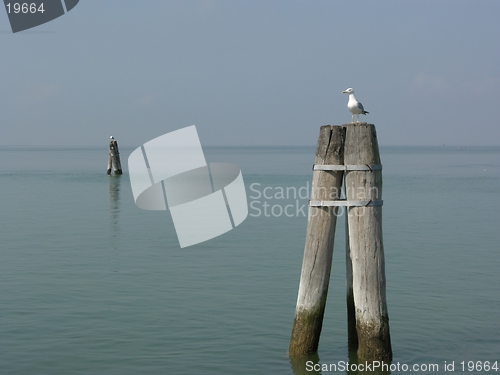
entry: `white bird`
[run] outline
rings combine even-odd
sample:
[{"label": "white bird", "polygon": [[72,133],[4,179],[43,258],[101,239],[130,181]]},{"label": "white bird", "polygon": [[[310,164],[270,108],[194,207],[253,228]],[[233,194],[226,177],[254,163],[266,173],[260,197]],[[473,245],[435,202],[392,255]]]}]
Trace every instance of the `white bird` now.
[{"label": "white bird", "polygon": [[344,95],[345,93],[349,94],[349,98],[347,106],[349,110],[352,114],[352,121],[350,122],[354,123],[354,116],[356,113],[357,117],[357,122],[359,122],[359,115],[362,114],[364,115],[370,113],[366,111],[365,112],[363,105],[359,102],[357,100],[354,95],[354,91],[351,87],[343,91]]}]

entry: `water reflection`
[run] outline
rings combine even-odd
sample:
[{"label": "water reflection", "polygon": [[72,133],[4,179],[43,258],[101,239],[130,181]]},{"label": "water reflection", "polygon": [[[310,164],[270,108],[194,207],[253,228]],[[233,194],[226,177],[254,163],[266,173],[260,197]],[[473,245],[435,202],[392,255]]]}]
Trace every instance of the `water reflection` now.
[{"label": "water reflection", "polygon": [[121,180],[122,180],[120,175],[110,175],[109,178],[109,190],[110,212],[110,230],[113,248],[117,247],[116,246],[116,241],[119,237],[120,231],[118,220],[119,222],[120,204],[120,190]]},{"label": "water reflection", "polygon": [[321,375],[321,371],[315,371],[314,368],[317,368],[319,363],[319,357],[317,353],[311,355],[303,357],[297,358],[291,357],[290,360],[291,365],[294,375]]},{"label": "water reflection", "polygon": [[346,372],[347,375],[388,375],[392,372],[389,371],[390,362],[383,363],[382,361],[377,361],[373,362],[360,360],[357,355],[357,348],[350,346],[348,350],[349,366]]}]

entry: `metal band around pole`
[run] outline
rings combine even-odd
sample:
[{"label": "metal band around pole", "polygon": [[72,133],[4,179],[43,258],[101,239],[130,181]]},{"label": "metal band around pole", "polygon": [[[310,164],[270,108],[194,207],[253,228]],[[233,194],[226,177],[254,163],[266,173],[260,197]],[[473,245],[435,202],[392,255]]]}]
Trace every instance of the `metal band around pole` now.
[{"label": "metal band around pole", "polygon": [[313,166],[313,170],[316,171],[372,171],[381,171],[382,169],[382,165],[326,165],[318,165],[314,164]]},{"label": "metal band around pole", "polygon": [[374,207],[383,205],[383,200],[366,200],[362,201],[346,200],[337,200],[333,201],[309,201],[309,207],[334,207],[338,206],[351,207]]}]

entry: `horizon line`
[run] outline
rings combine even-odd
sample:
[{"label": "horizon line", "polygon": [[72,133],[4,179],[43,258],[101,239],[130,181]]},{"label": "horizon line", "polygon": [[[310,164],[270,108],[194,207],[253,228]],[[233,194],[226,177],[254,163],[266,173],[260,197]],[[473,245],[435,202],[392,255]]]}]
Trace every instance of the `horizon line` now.
[{"label": "horizon line", "polygon": [[[500,147],[500,144],[441,144],[443,145],[432,144],[380,144],[379,147],[436,147],[440,148],[459,147]],[[89,144],[85,145],[79,144],[0,144],[0,148],[17,147],[41,147],[68,148],[72,147],[83,148],[96,148],[104,146],[107,146],[107,142],[102,144]],[[299,144],[283,145],[278,144],[272,145],[244,144],[236,145],[208,144],[204,144],[203,147],[245,147],[288,147],[292,148],[297,147],[316,147],[316,144],[307,144],[301,145]],[[132,147],[136,148],[140,146],[137,145],[124,144],[126,145],[120,145],[121,148],[127,148]]]}]

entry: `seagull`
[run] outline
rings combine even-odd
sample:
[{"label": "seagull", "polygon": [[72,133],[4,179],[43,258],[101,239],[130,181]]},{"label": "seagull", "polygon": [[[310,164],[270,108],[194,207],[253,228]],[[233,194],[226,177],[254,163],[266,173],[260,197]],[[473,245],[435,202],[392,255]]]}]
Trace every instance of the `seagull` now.
[{"label": "seagull", "polygon": [[343,95],[345,93],[349,94],[349,100],[347,106],[349,110],[352,114],[352,121],[350,122],[354,123],[354,116],[356,113],[357,117],[357,121],[359,124],[359,115],[362,114],[364,115],[370,113],[366,111],[365,112],[363,105],[359,102],[357,100],[354,95],[354,90],[351,88],[349,88],[343,91]]}]

